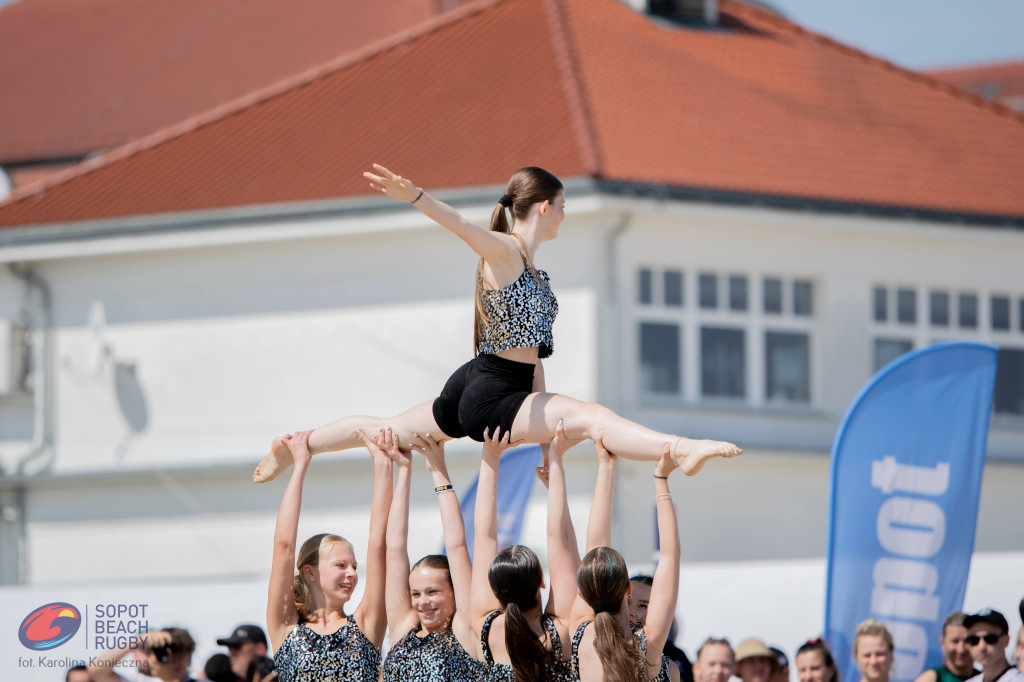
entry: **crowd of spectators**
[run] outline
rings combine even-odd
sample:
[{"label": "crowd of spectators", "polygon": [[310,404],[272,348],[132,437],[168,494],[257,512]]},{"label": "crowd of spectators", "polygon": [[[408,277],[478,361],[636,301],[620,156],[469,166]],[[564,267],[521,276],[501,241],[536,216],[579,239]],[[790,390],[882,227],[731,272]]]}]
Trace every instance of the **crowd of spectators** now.
[{"label": "crowd of spectators", "polygon": [[[144,633],[145,645],[112,650],[94,660],[91,666],[76,666],[66,672],[65,682],[136,682],[117,673],[114,663],[130,655],[135,656],[135,676],[139,679],[153,678],[167,682],[188,682],[206,680],[213,682],[271,682],[277,678],[264,631],[259,625],[247,624],[237,626],[229,636],[216,640],[227,651],[212,655],[198,671],[191,672],[195,643],[186,629],[172,628]],[[943,664],[924,671],[914,682],[1024,682],[1024,625],[1017,631],[1010,660],[1006,657],[1012,634],[1004,615],[990,608],[974,614],[952,613],[944,621],[941,638]],[[782,649],[755,638],[743,640],[734,647],[728,639],[709,637],[700,645],[692,662],[680,648],[666,646],[666,653],[679,668],[682,682],[727,682],[734,676],[745,682],[790,682],[793,672],[787,655]],[[862,682],[889,682],[895,649],[892,635],[881,621],[867,619],[856,628],[852,651]],[[797,646],[794,659],[797,682],[840,682],[840,672],[825,640],[817,636]],[[649,576],[634,576],[630,619],[642,624],[649,597]],[[1020,617],[1024,623],[1024,599],[1020,605]]]}]

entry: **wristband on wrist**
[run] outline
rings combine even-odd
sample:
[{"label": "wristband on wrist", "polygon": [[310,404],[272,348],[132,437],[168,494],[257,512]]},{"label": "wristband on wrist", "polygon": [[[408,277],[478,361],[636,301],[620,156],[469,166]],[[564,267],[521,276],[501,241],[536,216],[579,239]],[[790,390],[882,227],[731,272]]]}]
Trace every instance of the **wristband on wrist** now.
[{"label": "wristband on wrist", "polygon": [[418,195],[415,199],[410,202],[410,204],[416,204],[422,197],[424,193],[424,191],[421,187]]},{"label": "wristband on wrist", "polygon": [[656,501],[666,500],[672,498],[672,494],[663,494],[656,497]]},{"label": "wristband on wrist", "polygon": [[434,489],[437,494],[452,490],[453,486],[450,484],[445,484],[447,485],[436,486]]},{"label": "wristband on wrist", "polygon": [[668,477],[666,476],[660,476],[656,474],[654,474],[654,479],[668,480]]}]

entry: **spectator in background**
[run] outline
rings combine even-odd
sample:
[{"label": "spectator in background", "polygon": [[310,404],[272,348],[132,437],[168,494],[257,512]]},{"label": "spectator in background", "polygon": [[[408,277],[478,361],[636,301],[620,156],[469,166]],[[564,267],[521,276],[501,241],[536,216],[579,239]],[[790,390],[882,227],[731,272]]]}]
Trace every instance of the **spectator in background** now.
[{"label": "spectator in background", "polygon": [[245,679],[249,671],[251,662],[258,656],[267,656],[267,640],[264,631],[260,626],[252,624],[244,624],[236,627],[230,636],[218,639],[216,644],[227,647],[232,671],[237,677]]},{"label": "spectator in background", "polygon": [[966,640],[974,660],[982,669],[981,673],[971,678],[971,682],[1024,682],[1024,672],[1012,667],[1007,661],[1005,652],[1009,642],[1009,627],[1005,618],[1000,612],[990,609],[986,609],[978,613],[967,616],[963,622],[968,631]]},{"label": "spectator in background", "polygon": [[778,665],[776,654],[765,645],[763,641],[756,639],[746,639],[738,645],[735,652],[736,664],[736,675],[746,682],[769,682]]},{"label": "spectator in background", "polygon": [[117,662],[134,650],[141,649],[145,652],[148,665],[148,675],[163,682],[192,682],[188,671],[195,648],[195,642],[187,630],[172,627],[131,636],[126,647],[110,650],[94,659],[87,669],[94,682],[117,682],[124,679],[114,671]]},{"label": "spectator in background", "polygon": [[727,639],[707,638],[697,652],[696,660],[693,665],[693,671],[695,682],[728,682],[735,670],[735,655],[730,643]]},{"label": "spectator in background", "polygon": [[894,647],[894,641],[891,634],[882,622],[872,619],[868,619],[859,624],[857,628],[853,646],[853,652],[856,664],[862,676],[862,682],[888,682],[893,659]]},{"label": "spectator in background", "polygon": [[1019,670],[1024,672],[1024,625],[1017,634],[1017,640],[1015,648],[1015,659]]},{"label": "spectator in background", "polygon": [[66,672],[65,682],[93,682],[87,667],[84,665],[75,665]]},{"label": "spectator in background", "polygon": [[218,653],[211,656],[205,663],[203,672],[206,679],[212,682],[242,682],[243,678],[236,676],[232,669],[231,660],[228,655],[222,653]]},{"label": "spectator in background", "polygon": [[776,662],[775,671],[770,679],[770,682],[789,682],[790,676],[790,670],[788,656],[778,647],[772,646],[768,649],[774,654]]},{"label": "spectator in background", "polygon": [[924,671],[915,682],[962,682],[974,676],[976,672],[974,668],[972,656],[966,641],[968,633],[964,624],[965,614],[957,612],[949,615],[944,621],[941,638],[941,645],[944,655],[943,665]]},{"label": "spectator in background", "polygon": [[798,680],[800,682],[840,682],[840,677],[830,650],[825,641],[819,637],[809,640],[799,647],[795,658]]}]

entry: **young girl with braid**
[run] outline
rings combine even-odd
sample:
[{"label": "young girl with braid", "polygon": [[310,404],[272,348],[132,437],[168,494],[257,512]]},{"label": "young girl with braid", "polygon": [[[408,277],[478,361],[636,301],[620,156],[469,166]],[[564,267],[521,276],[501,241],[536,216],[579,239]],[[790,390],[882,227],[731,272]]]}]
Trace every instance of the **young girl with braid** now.
[{"label": "young girl with braid", "polygon": [[660,546],[659,561],[654,574],[646,623],[644,631],[635,631],[630,627],[628,597],[630,589],[629,574],[624,560],[619,552],[606,546],[594,546],[582,559],[577,574],[580,601],[585,602],[586,608],[574,607],[574,622],[581,621],[575,630],[572,646],[572,662],[575,676],[583,682],[600,682],[604,680],[619,682],[670,682],[670,664],[662,654],[671,625],[678,593],[680,552],[677,522],[667,483],[668,475],[677,467],[667,444],[654,470],[654,485]]},{"label": "young girl with braid", "polygon": [[386,599],[389,633],[393,645],[383,663],[383,682],[447,682],[451,680],[476,680],[483,668],[468,651],[476,651],[476,634],[468,616],[471,570],[461,510],[445,466],[443,445],[438,443],[428,433],[414,441],[413,448],[424,456],[433,478],[440,508],[447,555],[428,555],[419,560],[410,571],[407,547],[411,469],[411,454],[400,450],[391,430],[386,428],[375,442],[365,441],[367,449],[385,452],[397,465],[397,480],[387,526]]},{"label": "young girl with braid", "polygon": [[[394,199],[407,202],[458,237],[481,257],[476,276],[476,318],[473,349],[475,357],[452,374],[439,396],[390,419],[350,415],[314,430],[308,441],[313,454],[359,447],[358,429],[373,433],[391,425],[405,450],[414,433],[432,433],[442,441],[465,436],[483,442],[484,432],[510,434],[513,442],[548,443],[554,436],[557,422],[564,417],[569,438],[594,438],[602,431],[607,448],[628,459],[658,461],[666,444],[675,463],[688,475],[695,475],[710,457],[732,457],[743,452],[732,443],[692,439],[656,432],[623,418],[603,406],[546,391],[542,360],[554,352],[553,326],[558,306],[546,273],[534,267],[535,253],[544,242],[555,239],[564,217],[565,195],[561,182],[551,173],[533,166],[515,171],[494,209],[489,229],[478,227],[410,181],[377,164],[374,172],[364,173],[372,188]],[[292,463],[285,442],[278,437],[254,473],[255,483],[272,480]],[[510,225],[505,210],[513,217]]]},{"label": "young girl with braid", "polygon": [[381,452],[371,450],[374,462],[374,478],[366,568],[366,586],[358,607],[350,615],[345,612],[358,580],[357,562],[352,545],[341,536],[320,533],[303,542],[296,559],[297,529],[301,506],[303,482],[310,462],[309,431],[286,437],[284,441],[295,464],[279,510],[275,531],[272,568],[268,594],[267,623],[279,682],[376,682],[380,673],[381,646],[386,628],[384,570],[385,550],[384,533],[392,497],[392,461]]}]

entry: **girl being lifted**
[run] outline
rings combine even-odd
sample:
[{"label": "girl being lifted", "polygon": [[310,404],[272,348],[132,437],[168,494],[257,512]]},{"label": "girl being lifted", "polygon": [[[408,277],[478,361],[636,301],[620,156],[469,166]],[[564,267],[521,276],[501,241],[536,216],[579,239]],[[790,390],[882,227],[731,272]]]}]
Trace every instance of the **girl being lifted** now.
[{"label": "girl being lifted", "polygon": [[[552,330],[558,307],[546,273],[533,267],[534,257],[541,244],[556,238],[566,209],[563,185],[553,174],[536,167],[521,168],[511,178],[493,213],[489,230],[469,222],[449,206],[437,200],[409,180],[375,164],[376,173],[363,173],[374,189],[394,199],[408,202],[461,239],[481,257],[476,276],[475,358],[456,370],[436,399],[421,404],[397,416],[383,419],[369,416],[347,416],[314,430],[308,444],[312,454],[360,447],[357,430],[375,433],[385,426],[392,427],[406,450],[415,434],[429,434],[443,441],[466,436],[482,443],[485,429],[492,433],[511,433],[512,442],[550,443],[560,418],[572,426],[566,437],[593,439],[603,432],[606,449],[628,459],[658,461],[666,444],[670,444],[672,458],[687,476],[696,474],[709,458],[737,456],[743,451],[729,442],[697,440],[656,432],[623,418],[603,406],[545,391],[542,359],[551,356],[554,346]],[[272,480],[293,462],[284,440],[278,438],[253,474],[256,483]],[[512,225],[507,222],[506,209],[512,214]]]}]

